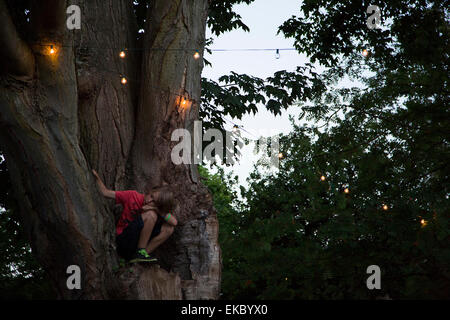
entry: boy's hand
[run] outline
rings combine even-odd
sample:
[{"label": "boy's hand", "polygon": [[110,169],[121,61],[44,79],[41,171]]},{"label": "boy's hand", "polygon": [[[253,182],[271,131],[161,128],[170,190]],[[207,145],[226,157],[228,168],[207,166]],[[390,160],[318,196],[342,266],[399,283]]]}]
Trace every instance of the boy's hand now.
[{"label": "boy's hand", "polygon": [[92,173],[96,178],[96,183],[99,189],[100,193],[104,196],[108,198],[115,199],[115,191],[111,190],[108,189],[104,184],[96,171],[97,170],[91,169]]},{"label": "boy's hand", "polygon": [[97,170],[92,169],[92,172],[95,177],[99,179],[99,176],[97,172],[95,171]]}]

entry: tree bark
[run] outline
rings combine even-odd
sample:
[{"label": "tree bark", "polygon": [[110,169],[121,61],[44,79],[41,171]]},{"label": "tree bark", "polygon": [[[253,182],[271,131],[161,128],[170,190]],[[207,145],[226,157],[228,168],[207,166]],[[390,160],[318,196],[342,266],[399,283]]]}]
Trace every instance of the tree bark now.
[{"label": "tree bark", "polygon": [[[195,50],[203,53],[208,1],[166,0],[152,1],[148,16],[143,51],[135,50],[137,29],[133,14],[132,1],[81,0],[76,3],[82,10],[82,30],[69,31],[65,25],[67,2],[60,0],[39,1],[38,7],[32,7],[33,38],[27,43],[21,39],[8,12],[4,0],[0,0],[0,14],[7,23],[9,37],[2,37],[0,54],[9,59],[7,68],[3,65],[0,81],[0,144],[5,156],[16,196],[20,205],[22,222],[30,236],[33,251],[52,279],[60,297],[70,299],[217,299],[220,288],[220,249],[218,243],[218,223],[210,194],[197,178],[197,168],[192,165],[174,165],[171,161],[171,132],[178,127],[192,130],[194,120],[198,119],[202,62],[193,58]],[[155,185],[168,184],[173,187],[178,205],[174,213],[180,223],[172,237],[156,251],[161,267],[135,266],[118,270],[118,259],[115,249],[114,204],[100,198],[90,171],[91,167],[99,171],[107,186],[116,190],[135,189],[142,192]],[[66,283],[68,266],[74,264],[81,268],[82,281],[81,290],[68,290]],[[188,96],[193,102],[188,109],[179,107],[177,94]],[[127,48],[127,59],[121,59],[118,54],[122,48]],[[121,73],[128,78],[126,86],[120,83]],[[50,44],[57,50],[53,56],[49,54]]]}]

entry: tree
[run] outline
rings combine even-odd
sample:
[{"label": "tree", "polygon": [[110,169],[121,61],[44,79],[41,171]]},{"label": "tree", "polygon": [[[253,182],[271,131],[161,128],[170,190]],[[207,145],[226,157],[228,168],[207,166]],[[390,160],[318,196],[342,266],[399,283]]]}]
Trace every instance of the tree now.
[{"label": "tree", "polygon": [[[20,207],[20,219],[30,239],[34,254],[50,276],[59,296],[63,298],[162,298],[213,299],[218,297],[220,278],[220,250],[217,241],[217,217],[207,190],[199,181],[195,165],[174,166],[170,160],[171,132],[176,128],[192,129],[193,121],[198,118],[202,62],[192,58],[193,49],[203,52],[209,1],[141,1],[133,7],[133,1],[77,1],[82,13],[81,30],[68,30],[66,26],[68,2],[60,0],[32,1],[9,1],[1,0],[0,13],[3,23],[1,31],[0,144],[5,156],[13,188]],[[114,220],[109,203],[100,199],[90,172],[94,167],[102,176],[108,186],[115,189],[133,188],[142,192],[155,185],[166,184],[173,186],[179,205],[175,212],[180,224],[172,238],[158,253],[163,269],[135,267],[133,274],[116,271],[118,261],[114,246]],[[79,265],[82,276],[81,290],[67,290],[67,267],[71,265]],[[180,108],[175,94],[186,96],[192,102],[189,108]],[[138,25],[142,23],[145,16],[145,36],[138,38]],[[126,61],[119,57],[120,48],[129,48]],[[129,80],[126,86],[120,83],[119,74],[126,74]]]}]

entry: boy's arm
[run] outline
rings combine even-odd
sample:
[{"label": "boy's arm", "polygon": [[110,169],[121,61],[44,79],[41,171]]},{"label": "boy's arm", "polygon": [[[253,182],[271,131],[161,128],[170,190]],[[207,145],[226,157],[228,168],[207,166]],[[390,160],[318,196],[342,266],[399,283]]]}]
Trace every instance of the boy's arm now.
[{"label": "boy's arm", "polygon": [[97,185],[99,190],[102,195],[108,198],[115,199],[115,191],[107,189],[98,174],[95,170],[92,170],[93,175],[95,176]]},{"label": "boy's arm", "polygon": [[170,213],[169,213],[165,215],[161,215],[161,216],[164,220],[167,223],[175,227],[177,225],[177,221],[175,217]]}]

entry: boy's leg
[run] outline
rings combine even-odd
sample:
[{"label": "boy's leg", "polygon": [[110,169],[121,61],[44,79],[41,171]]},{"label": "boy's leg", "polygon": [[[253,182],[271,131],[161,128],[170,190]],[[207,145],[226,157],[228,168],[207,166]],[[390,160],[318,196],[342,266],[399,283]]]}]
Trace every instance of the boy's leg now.
[{"label": "boy's leg", "polygon": [[154,251],[154,250],[171,236],[174,230],[174,227],[166,223],[163,223],[160,234],[155,237],[151,239],[146,248],[146,249],[149,254]]},{"label": "boy's leg", "polygon": [[144,225],[140,233],[138,245],[138,249],[145,248],[146,248],[147,244],[149,240],[154,227],[157,220],[157,216],[155,212],[151,211],[147,211],[147,212],[142,213],[142,217],[144,224]]}]

